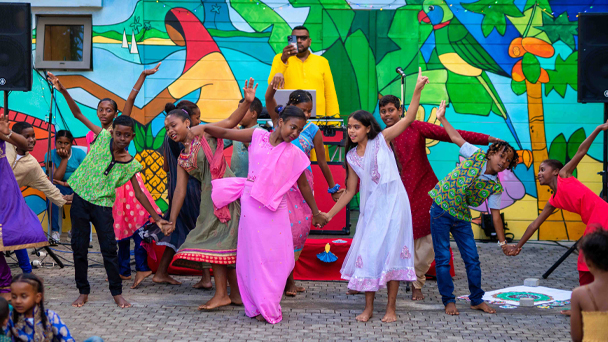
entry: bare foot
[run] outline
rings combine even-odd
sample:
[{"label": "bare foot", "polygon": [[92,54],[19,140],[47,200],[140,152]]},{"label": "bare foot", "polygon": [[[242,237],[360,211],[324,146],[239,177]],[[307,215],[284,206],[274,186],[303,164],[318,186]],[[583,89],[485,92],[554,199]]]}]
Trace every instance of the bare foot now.
[{"label": "bare foot", "polygon": [[[124,276],[119,274],[119,275],[122,281],[123,280],[131,280],[131,276]],[[108,278],[106,278],[105,281],[108,282]]]},{"label": "bare foot", "polygon": [[289,284],[289,281],[285,289],[285,295],[291,297],[295,297],[297,294],[297,286],[293,283]]},{"label": "bare foot", "polygon": [[205,280],[201,278],[201,280],[192,286],[193,288],[198,289],[208,290],[212,290],[213,287],[211,281],[209,280]]},{"label": "bare foot", "polygon": [[349,289],[346,293],[346,295],[354,295],[362,293],[360,292],[355,290],[351,290]]},{"label": "bare foot", "polygon": [[229,296],[232,305],[238,306],[242,306],[243,304],[243,302],[239,293],[233,295],[232,290],[231,293]]},{"label": "bare foot", "polygon": [[88,300],[88,295],[84,294],[80,294],[79,296],[72,304],[73,307],[82,307]]},{"label": "bare foot", "polygon": [[395,322],[397,319],[397,317],[394,309],[388,309],[388,307],[385,315],[382,319],[382,322],[387,323]]},{"label": "bare foot", "polygon": [[265,318],[260,314],[261,315],[259,315],[255,317],[258,321],[263,322],[267,322]]},{"label": "bare foot", "polygon": [[160,275],[157,273],[153,276],[152,280],[153,282],[161,284],[180,285],[181,285],[181,283],[170,276],[168,275]]},{"label": "bare foot", "polygon": [[211,310],[219,307],[226,306],[231,304],[231,300],[229,296],[222,297],[218,298],[216,293],[216,295],[212,298],[206,303],[198,307],[198,310]]},{"label": "bare foot", "polygon": [[301,286],[296,286],[297,293],[298,292],[305,292],[306,290],[306,288]]},{"label": "bare foot", "polygon": [[137,271],[133,285],[132,284],[131,289],[134,289],[138,287],[145,278],[149,277],[152,273],[152,271]]},{"label": "bare foot", "polygon": [[471,305],[471,309],[484,311],[484,312],[492,314],[496,313],[496,310],[489,306],[486,302],[482,302],[481,304],[475,306]]},{"label": "bare foot", "polygon": [[561,314],[569,317],[570,315],[571,317],[571,310],[563,310],[559,312],[561,313]]},{"label": "bare foot", "polygon": [[356,316],[356,320],[360,322],[366,322],[370,319],[372,318],[373,314],[372,310],[366,308],[360,315]]},{"label": "bare foot", "polygon": [[115,296],[114,297],[115,303],[121,308],[127,308],[133,306],[121,295],[117,295]]},{"label": "bare foot", "polygon": [[448,315],[459,315],[459,313],[455,305],[455,303],[451,302],[445,306],[445,313]]},{"label": "bare foot", "polygon": [[422,289],[419,289],[413,288],[411,300],[416,301],[422,300],[425,298],[421,290]]}]

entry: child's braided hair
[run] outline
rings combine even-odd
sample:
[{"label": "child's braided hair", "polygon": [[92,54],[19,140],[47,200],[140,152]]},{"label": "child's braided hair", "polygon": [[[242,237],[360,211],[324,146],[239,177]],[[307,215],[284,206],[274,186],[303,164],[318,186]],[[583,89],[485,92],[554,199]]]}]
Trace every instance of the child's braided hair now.
[{"label": "child's braided hair", "polygon": [[507,170],[511,170],[513,168],[518,164],[519,160],[519,156],[516,152],[516,151],[511,145],[506,142],[502,141],[498,141],[500,142],[493,143],[488,149],[486,153],[486,158],[487,160],[490,156],[494,154],[499,153],[504,150],[506,152],[512,151],[513,153],[513,157],[510,163],[506,168]]},{"label": "child's braided hair", "polygon": [[[44,306],[44,290],[43,281],[37,276],[32,273],[25,273],[15,276],[10,284],[12,284],[20,282],[30,284],[35,290],[35,291],[42,294],[42,299],[39,304],[40,314],[40,319],[43,327],[50,328],[49,322]],[[19,313],[15,310],[13,310],[13,322],[17,322],[19,317]],[[50,331],[46,332],[50,334]]]}]

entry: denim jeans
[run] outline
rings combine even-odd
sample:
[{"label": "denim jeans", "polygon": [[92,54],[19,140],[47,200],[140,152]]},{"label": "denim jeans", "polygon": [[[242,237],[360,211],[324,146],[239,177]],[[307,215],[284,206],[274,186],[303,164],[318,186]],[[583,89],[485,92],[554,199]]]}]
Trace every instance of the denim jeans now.
[{"label": "denim jeans", "polygon": [[450,273],[450,232],[456,242],[462,258],[465,264],[470,294],[471,305],[478,305],[482,303],[482,299],[484,292],[481,288],[481,274],[480,263],[473,232],[471,226],[470,222],[458,219],[452,216],[435,203],[433,203],[430,210],[431,222],[431,232],[435,254],[437,284],[444,305],[455,302],[455,298],[453,294],[454,288],[453,282]]},{"label": "denim jeans", "polygon": [[[120,275],[127,277],[131,275],[130,258],[130,238],[125,238],[118,241],[118,260],[120,268]],[[136,263],[136,271],[143,272],[150,271],[147,262],[147,251],[140,245],[142,240],[137,231],[132,236],[135,245],[134,250],[134,255]]]},{"label": "denim jeans", "polygon": [[19,250],[15,250],[14,253],[18,260],[19,267],[21,268],[23,273],[30,273],[32,272],[32,268],[29,257],[27,249],[23,249]]},{"label": "denim jeans", "polygon": [[[60,232],[59,220],[60,218],[59,209],[57,205],[51,203],[52,216],[52,231],[55,232]],[[74,193],[74,192],[71,188],[56,184],[55,186],[59,189],[61,194],[64,195],[70,195]],[[47,198],[47,203],[50,203],[48,200]]]}]

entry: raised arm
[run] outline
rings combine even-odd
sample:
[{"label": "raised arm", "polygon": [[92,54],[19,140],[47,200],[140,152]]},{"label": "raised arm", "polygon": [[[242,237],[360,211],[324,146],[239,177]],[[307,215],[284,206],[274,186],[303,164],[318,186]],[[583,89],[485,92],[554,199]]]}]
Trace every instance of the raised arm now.
[{"label": "raised arm", "polygon": [[451,140],[454,143],[460,147],[466,142],[458,132],[456,131],[445,117],[445,112],[446,104],[444,100],[443,100],[440,105],[436,113],[436,116],[440,123],[443,125]]},{"label": "raised arm", "polygon": [[157,72],[162,62],[160,62],[152,69],[148,69],[143,71],[139,77],[128,97],[123,108],[122,115],[129,116],[130,118],[134,103],[136,98],[138,94],[142,87],[146,77],[153,74]]},{"label": "raised arm", "polygon": [[422,72],[419,66],[419,72],[413,96],[408,109],[405,117],[400,120],[394,125],[383,130],[383,134],[385,139],[387,143],[389,143],[398,136],[415,120],[419,105],[420,101],[421,93],[425,85],[429,83],[428,77],[422,76]]},{"label": "raised arm", "polygon": [[[438,125],[429,122],[415,121],[412,125],[416,125],[417,129],[424,138],[434,140],[445,142],[452,142],[448,134],[444,128]],[[487,145],[499,141],[497,138],[481,133],[460,130],[456,131],[462,136],[464,140],[474,145]]]},{"label": "raised arm", "polygon": [[67,90],[61,83],[57,77],[50,72],[48,72],[48,77],[51,82],[56,89],[64,96],[69,107],[72,112],[73,116],[80,121],[90,130],[97,136],[101,131],[101,127],[94,125],[87,117],[83,115],[80,109],[71,96]]},{"label": "raised arm", "polygon": [[254,85],[254,79],[250,78],[249,80],[245,82],[245,87],[243,88],[245,101],[227,118],[218,122],[212,123],[206,124],[230,129],[236,127],[241,121],[249,109],[250,105],[255,98],[255,94],[257,89],[257,84]]},{"label": "raised arm", "polygon": [[278,126],[279,115],[276,113],[275,108],[277,107],[277,103],[274,97],[276,93],[276,87],[271,83],[267,89],[267,91],[265,95],[266,106],[268,113],[271,118],[274,127]]},{"label": "raised arm", "polygon": [[600,132],[605,131],[608,127],[608,121],[601,125],[597,126],[591,134],[582,142],[574,156],[559,172],[559,176],[563,178],[567,178],[571,176],[578,165],[582,159],[587,153],[591,145]]},{"label": "raised arm", "polygon": [[250,143],[252,139],[253,132],[255,131],[255,128],[245,129],[228,129],[216,126],[208,125],[202,125],[203,127],[202,131],[214,137],[221,139],[226,139],[240,141],[246,143]]},{"label": "raised arm", "polygon": [[[26,139],[21,135],[12,131],[9,127],[8,115],[0,115],[0,139],[9,143],[21,149],[26,150],[28,149],[28,143]],[[6,109],[4,113],[8,112]]]}]

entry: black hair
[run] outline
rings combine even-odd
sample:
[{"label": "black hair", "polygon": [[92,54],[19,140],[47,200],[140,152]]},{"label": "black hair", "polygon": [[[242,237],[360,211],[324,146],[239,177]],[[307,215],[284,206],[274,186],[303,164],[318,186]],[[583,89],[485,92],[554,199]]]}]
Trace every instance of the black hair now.
[{"label": "black hair", "polygon": [[4,297],[0,297],[0,322],[4,322],[9,316],[9,306],[8,302]]},{"label": "black hair", "polygon": [[99,104],[100,104],[105,101],[109,101],[110,102],[112,107],[113,107],[114,111],[118,113],[117,103],[112,99],[108,98],[104,98],[99,101],[98,106],[99,108]]},{"label": "black hair", "polygon": [[585,259],[593,263],[594,266],[603,271],[608,271],[608,231],[597,225],[596,230],[584,236],[579,246],[584,255]]},{"label": "black hair", "polygon": [[290,93],[288,101],[286,105],[287,106],[292,105],[296,105],[301,103],[305,103],[312,102],[313,100],[312,95],[311,93],[304,90],[299,89]]},{"label": "black hair", "polygon": [[385,107],[386,106],[391,103],[398,109],[400,108],[401,104],[400,99],[393,95],[386,95],[379,99],[379,108]]},{"label": "black hair", "polygon": [[[370,130],[367,134],[368,141],[374,139],[382,130],[379,124],[371,113],[364,110],[358,110],[350,114],[351,115],[348,117],[347,124],[351,117],[352,118],[360,122],[366,127],[370,127]],[[346,140],[345,156],[353,148],[357,146],[357,144],[353,142],[347,134]],[[346,176],[346,181],[348,178],[348,163],[346,158],[345,160]]]},{"label": "black hair", "polygon": [[310,36],[310,33],[308,29],[304,26],[302,25],[301,25],[294,27],[292,30],[292,32],[296,30],[306,30],[309,34]]},{"label": "black hair", "polygon": [[33,125],[27,122],[18,122],[14,124],[11,130],[18,134],[22,134],[22,131],[29,128],[33,128]]},{"label": "black hair", "polygon": [[73,136],[70,131],[66,130],[59,130],[55,135],[55,140],[58,138],[65,137],[72,143],[74,139]]},{"label": "black hair", "polygon": [[546,159],[540,164],[545,164],[552,168],[557,170],[559,171],[564,166],[563,163],[557,160],[553,159]]},{"label": "black hair", "polygon": [[292,105],[289,105],[285,107],[281,106],[279,106],[275,109],[279,114],[279,118],[284,120],[285,121],[291,118],[297,118],[302,119],[306,121],[306,117],[304,113],[301,109],[297,107]]},{"label": "black hair", "polygon": [[[42,280],[38,277],[32,273],[22,273],[13,278],[11,284],[18,283],[18,282],[27,283],[33,287],[36,292],[42,294],[42,299],[40,303],[40,308],[41,322],[43,327],[46,327],[48,319],[44,307],[44,288]],[[17,322],[19,313],[13,309],[13,322]]]},{"label": "black hair", "polygon": [[112,127],[114,128],[119,125],[122,126],[130,127],[134,133],[135,131],[135,120],[128,116],[122,115],[116,118],[113,122]]},{"label": "black hair", "polygon": [[502,141],[498,141],[500,142],[493,143],[488,149],[486,153],[486,159],[487,159],[492,155],[498,153],[504,149],[505,152],[513,151],[513,157],[510,163],[506,168],[507,170],[511,170],[513,168],[518,164],[519,160],[519,156],[516,152],[516,151],[511,145],[506,142]]},{"label": "black hair", "polygon": [[194,110],[199,108],[198,107],[195,103],[187,100],[183,100],[176,104],[171,103],[167,103],[165,106],[165,111],[168,115],[172,110],[179,109],[183,110],[187,112],[188,116],[192,115]]},{"label": "black hair", "polygon": [[[250,105],[249,110],[256,113],[256,116],[259,116],[261,113],[263,109],[263,107],[261,102],[256,96]],[[243,97],[240,101],[239,99],[239,104],[243,103],[245,99]]]}]

